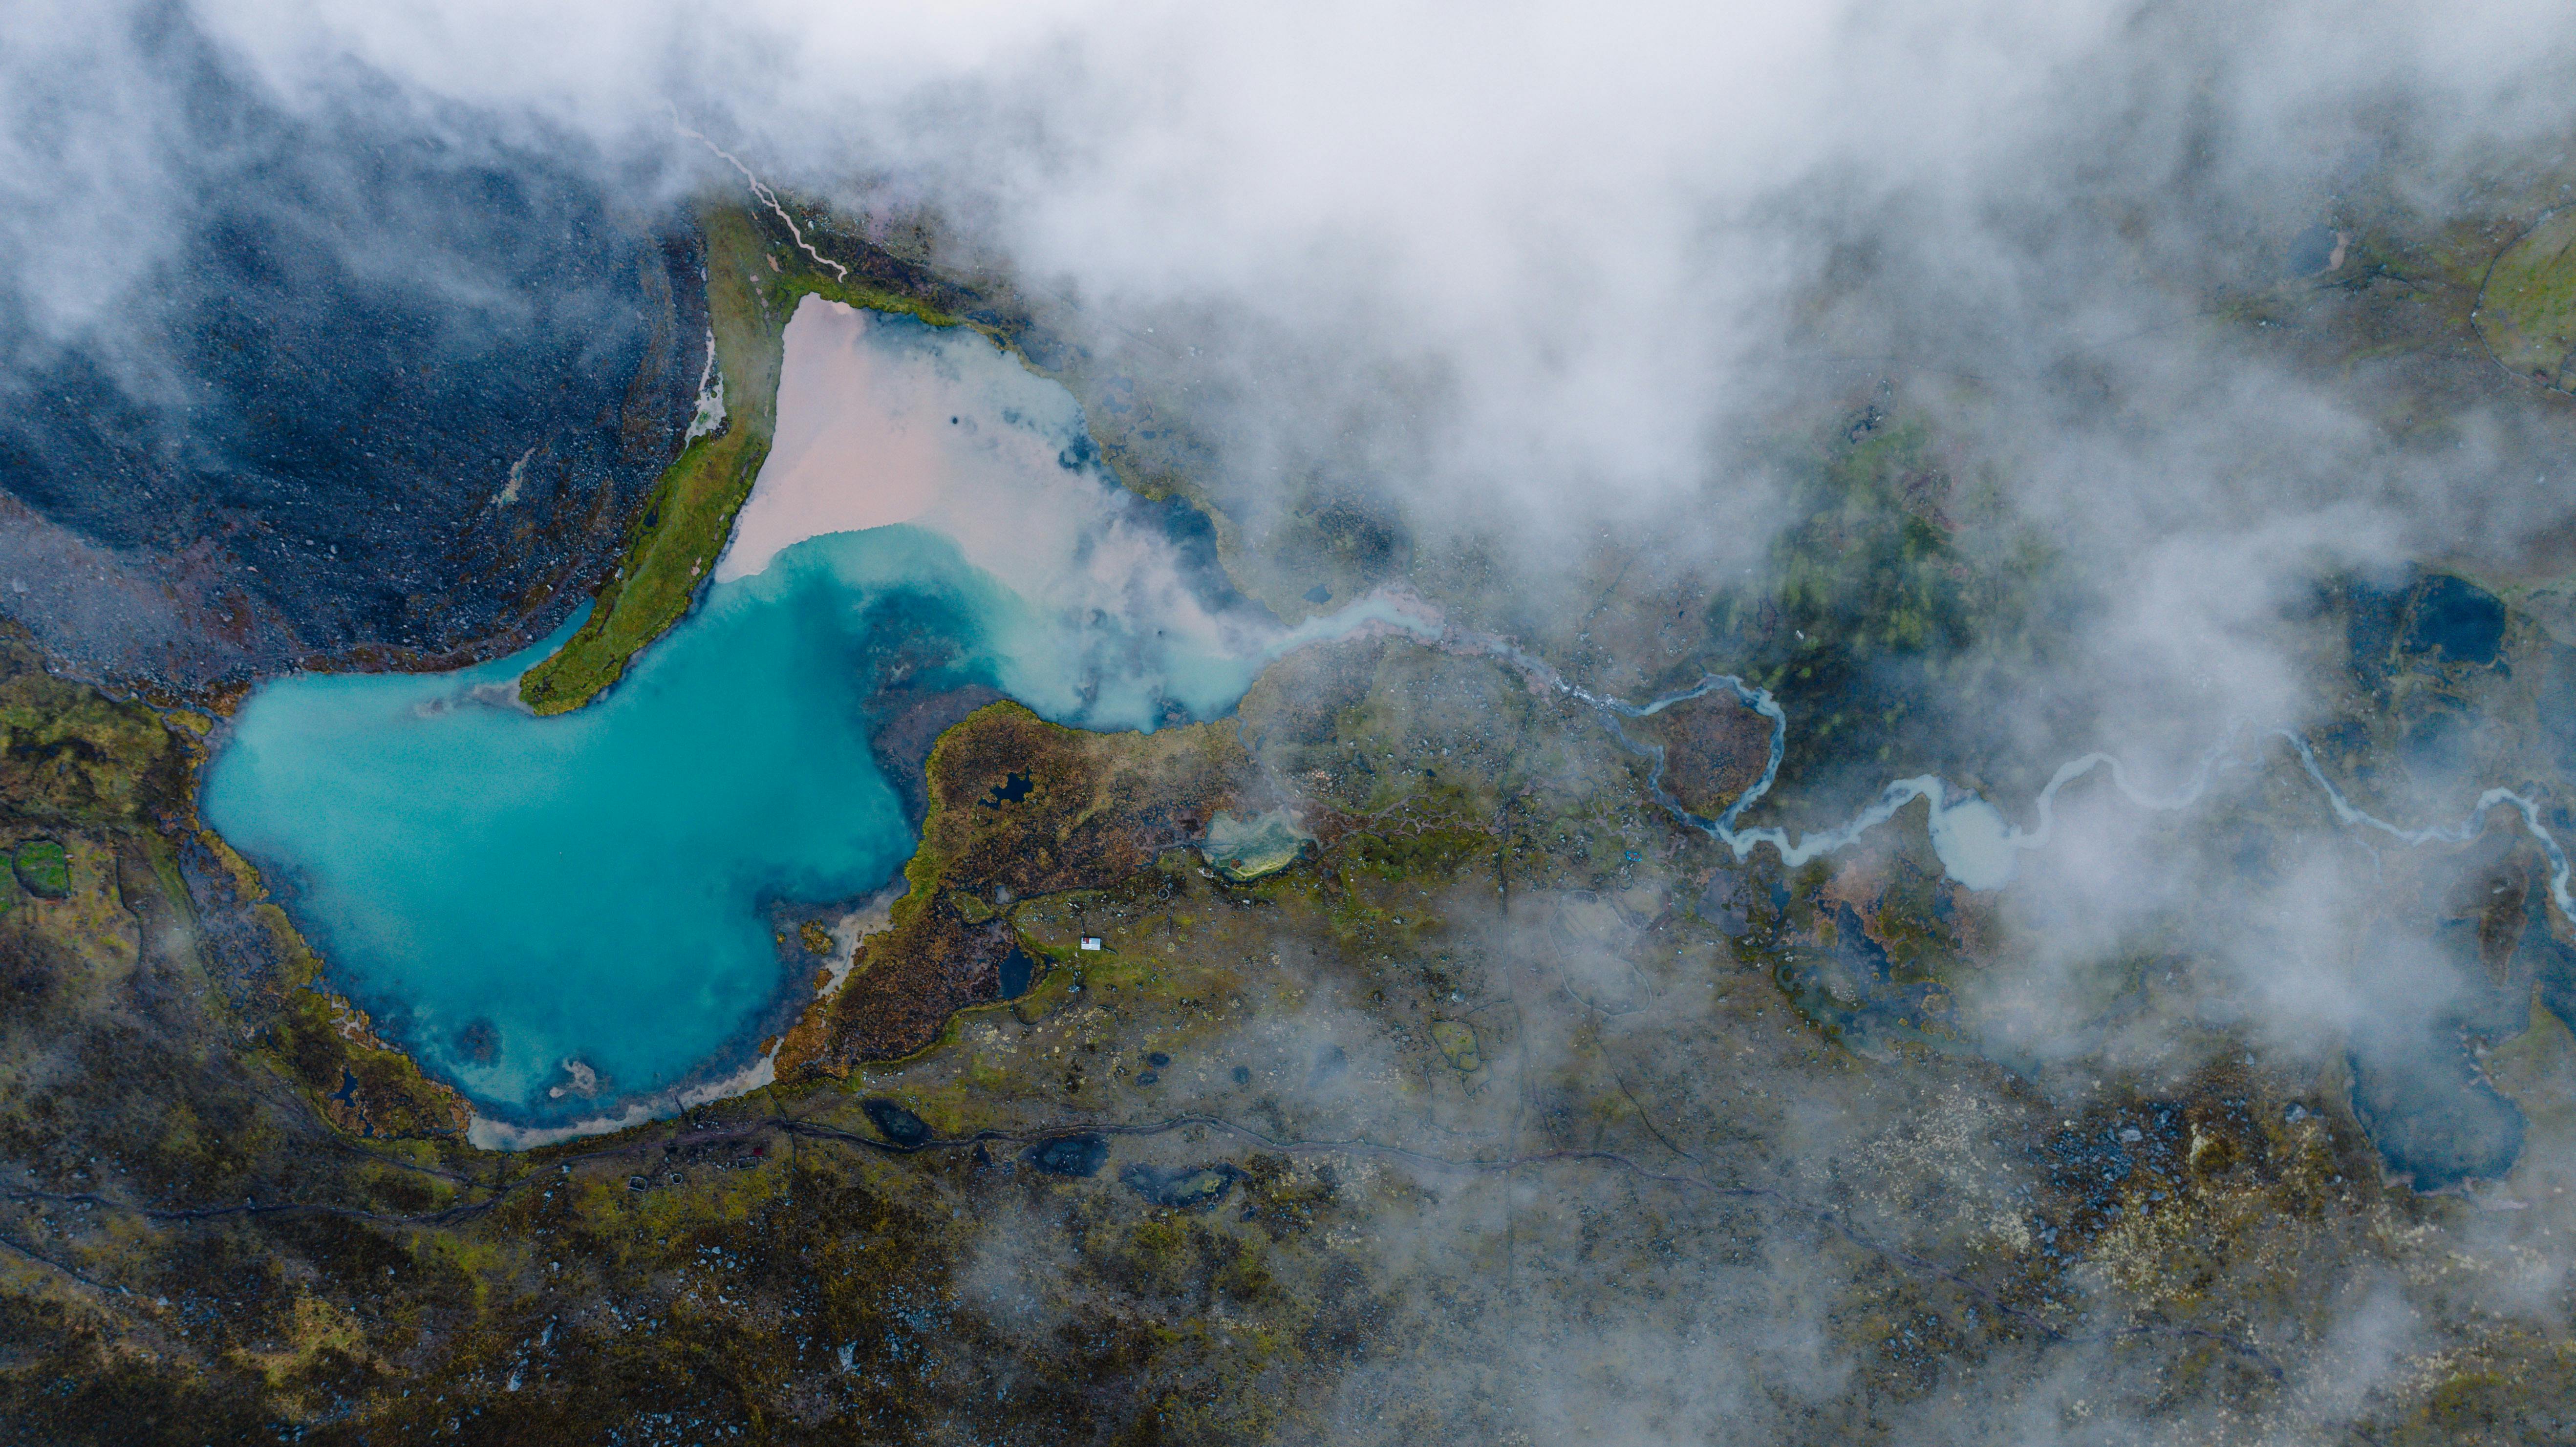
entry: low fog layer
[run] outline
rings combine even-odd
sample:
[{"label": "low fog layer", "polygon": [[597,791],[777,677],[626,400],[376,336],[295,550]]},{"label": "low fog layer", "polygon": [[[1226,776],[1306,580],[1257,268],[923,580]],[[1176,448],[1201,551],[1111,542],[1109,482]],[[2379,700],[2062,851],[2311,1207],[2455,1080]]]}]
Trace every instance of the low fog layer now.
[{"label": "low fog layer", "polygon": [[[40,4],[0,21],[0,300],[15,369],[38,376],[67,357],[186,439],[186,401],[156,393],[181,347],[145,318],[213,178],[234,175],[165,59],[176,33],[284,127],[365,126],[500,175],[554,176],[631,242],[739,172],[831,205],[859,231],[1008,290],[1179,436],[1248,591],[1281,613],[1348,603],[1274,584],[1265,564],[1322,514],[1356,520],[1455,624],[1511,636],[1588,686],[1634,698],[1739,667],[1749,629],[1701,628],[1712,601],[1767,590],[1814,458],[1890,427],[1922,427],[1942,493],[1921,504],[1996,558],[2036,557],[2027,649],[1889,687],[1920,706],[1887,757],[1804,758],[1752,823],[1830,829],[1890,780],[1936,771],[2025,824],[2036,787],[2067,759],[2108,750],[2153,794],[2212,770],[2207,799],[2169,817],[2131,807],[2098,776],[2064,791],[2050,848],[1977,908],[2001,966],[1958,992],[1975,1043],[2031,1085],[2009,1105],[1837,1087],[1787,1111],[1829,1162],[1882,1160],[1895,1138],[1980,1191],[2009,1174],[1990,1114],[2073,1115],[2111,1082],[2164,1089],[2258,1047],[2283,1080],[2330,1069],[2360,1027],[2403,1037],[2369,1068],[2404,1074],[2423,1040],[2459,1038],[2475,990],[2427,942],[2440,865],[2342,825],[2274,730],[2317,733],[2354,714],[2339,588],[2405,585],[2410,563],[2460,569],[2502,586],[2568,569],[2564,399],[2508,375],[2468,336],[2337,351],[2262,311],[2280,284],[2342,267],[2357,230],[2526,225],[2563,194],[2576,21],[2561,5],[2024,3],[1224,9],[1079,3],[914,7],[206,2],[95,18]],[[1727,1344],[1720,1375],[1651,1324],[1620,1346],[1670,1396],[1751,1402],[1843,1391],[1798,1259],[1730,1267],[1702,1328]],[[818,323],[791,325],[779,444],[724,576],[831,521],[914,519],[1003,541],[1021,519],[939,517],[936,497],[805,497],[843,483],[799,449],[861,441],[803,421]],[[163,611],[102,504],[36,488],[13,461],[0,560],[105,579],[44,616],[68,637],[122,588]],[[2419,1341],[2398,1287],[2358,1280],[2295,1391],[2337,1421]],[[320,237],[339,269],[478,299],[517,272],[472,248],[345,226]],[[1456,907],[1499,972],[1561,975],[1565,1038],[1609,1029],[1573,974],[1621,985],[1637,964],[1615,944],[1542,966],[1510,904]],[[2507,749],[2373,781],[2365,801],[2410,827],[2462,820]],[[2031,1395],[2031,1441],[2056,1432],[2111,1347],[2088,1345]],[[1725,850],[1692,836],[1639,916],[1727,884]],[[1580,1424],[1623,1394],[1541,1364],[1545,1410]],[[2511,1293],[2483,1278],[2470,1295],[2517,1311],[2564,1285],[2553,1256]],[[365,209],[367,187],[315,170],[298,204]],[[2104,971],[2137,963],[2148,1008],[2105,1013]],[[1831,1244],[1876,1262],[1914,1238],[1901,1220]],[[1449,1245],[1429,1228],[1385,1243],[1389,1271]],[[1548,1069],[1583,1052],[1532,1027],[1516,1044]],[[130,513],[143,470],[82,479]],[[1781,1166],[1803,1201],[1832,1195],[1822,1167]],[[996,1236],[987,1276],[1044,1271]],[[1572,1313],[1532,1324],[1550,1342],[1592,1331]],[[1357,1043],[1372,1027],[1318,1016],[1313,1031]]]},{"label": "low fog layer", "polygon": [[[2501,157],[2555,155],[2557,76],[2576,35],[2549,7],[1985,5],[1931,13],[1865,5],[1476,12],[1360,7],[1282,14],[1074,5],[733,9],[217,4],[74,26],[24,11],[11,50],[23,110],[0,179],[13,193],[10,271],[32,334],[67,341],[106,335],[186,235],[165,222],[222,159],[164,74],[169,32],[202,28],[208,59],[308,123],[354,114],[439,147],[583,168],[641,211],[735,176],[682,122],[771,178],[889,221],[934,216],[941,260],[1009,275],[1049,321],[1173,411],[1211,464],[1201,485],[1253,535],[1317,497],[1393,513],[1432,555],[1470,544],[1516,572],[1512,589],[1555,605],[1591,541],[1654,539],[1706,579],[1759,559],[1775,501],[1767,445],[1835,397],[1873,393],[1934,417],[2093,582],[2124,681],[2060,681],[2074,693],[2137,683],[2155,700],[2214,681],[2228,713],[2296,713],[2256,627],[2318,568],[2442,551],[2510,556],[2546,518],[2545,494],[2505,487],[2556,434],[2514,413],[2465,416],[2437,448],[2396,445],[2353,391],[2216,344],[2198,318],[2217,289],[2277,280],[2293,237],[2359,199],[2440,212]],[[343,260],[394,275],[452,271],[370,233]]]}]

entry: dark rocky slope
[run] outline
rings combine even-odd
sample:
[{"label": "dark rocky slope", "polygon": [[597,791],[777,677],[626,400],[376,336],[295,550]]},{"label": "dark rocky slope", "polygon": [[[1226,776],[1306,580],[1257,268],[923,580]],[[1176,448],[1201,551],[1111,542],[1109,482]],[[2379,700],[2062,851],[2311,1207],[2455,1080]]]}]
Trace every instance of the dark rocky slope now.
[{"label": "dark rocky slope", "polygon": [[468,646],[500,647],[566,613],[619,540],[643,492],[677,449],[704,361],[705,324],[695,238],[623,211],[584,162],[454,131],[383,105],[294,109],[243,75],[182,23],[169,21],[134,38],[146,68],[135,103],[157,107],[177,137],[171,165],[103,212],[64,205],[59,223],[120,213],[157,242],[145,258],[103,218],[97,234],[52,237],[101,260],[71,275],[0,254],[17,287],[0,300],[0,609],[28,624],[50,650],[88,672],[195,684],[305,661],[361,661],[374,649],[437,657]]}]

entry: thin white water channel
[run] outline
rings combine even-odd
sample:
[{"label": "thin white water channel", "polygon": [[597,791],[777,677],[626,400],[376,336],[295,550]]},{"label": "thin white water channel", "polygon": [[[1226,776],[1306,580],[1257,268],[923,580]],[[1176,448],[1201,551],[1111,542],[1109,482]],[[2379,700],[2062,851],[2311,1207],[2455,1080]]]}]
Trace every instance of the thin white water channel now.
[{"label": "thin white water channel", "polygon": [[[1663,805],[1686,823],[1729,847],[1740,860],[1762,845],[1770,845],[1789,868],[1840,850],[1887,821],[1915,799],[1927,801],[1931,842],[1949,878],[1973,891],[1999,890],[2017,877],[2021,855],[2047,848],[2055,830],[2055,797],[2064,787],[2104,767],[2121,796],[2142,809],[2167,813],[2197,804],[2217,769],[2240,762],[2223,747],[2206,754],[2181,790],[2161,796],[2136,787],[2119,758],[2100,752],[2087,753],[2060,766],[2034,799],[2035,828],[2011,825],[1992,804],[1929,773],[1894,781],[1869,805],[1840,827],[1792,836],[1785,827],[1740,828],[1736,821],[1773,786],[1785,752],[1788,720],[1771,693],[1732,675],[1709,675],[1690,687],[1638,705],[1596,694],[1544,670],[1546,683],[1616,718],[1644,718],[1724,688],[1772,724],[1768,755],[1761,777],[1714,820],[1695,815],[1662,789],[1664,758],[1662,747],[1621,740],[1657,759],[1651,782]],[[2342,823],[2386,834],[2409,848],[2434,843],[2465,843],[2479,835],[2491,810],[2511,805],[2551,863],[2550,896],[2563,914],[2576,921],[2567,854],[2542,821],[2536,804],[2515,790],[2488,788],[2460,824],[2407,829],[2360,809],[2326,776],[2307,740],[2290,729],[2270,732],[2290,744]],[[1545,669],[1516,649],[1498,649],[1526,668]]]}]

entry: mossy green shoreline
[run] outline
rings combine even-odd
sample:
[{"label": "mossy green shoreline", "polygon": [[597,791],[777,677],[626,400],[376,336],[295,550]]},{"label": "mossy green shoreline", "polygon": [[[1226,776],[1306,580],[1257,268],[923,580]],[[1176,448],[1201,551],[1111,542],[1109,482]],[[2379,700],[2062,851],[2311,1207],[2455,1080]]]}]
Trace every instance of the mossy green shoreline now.
[{"label": "mossy green shoreline", "polygon": [[[939,735],[924,773],[933,808],[886,917],[778,917],[783,964],[840,984],[775,1053],[776,1083],[613,1134],[514,1153],[479,1150],[456,1128],[462,1105],[338,998],[260,878],[193,814],[208,720],[67,683],[0,627],[0,1440],[36,1442],[1380,1443],[1594,1437],[1904,1443],[1964,1421],[2081,1432],[2057,1383],[2095,1420],[2230,1433],[2314,1413],[2313,1370],[2348,1342],[2355,1280],[2427,1347],[2342,1409],[2343,1441],[2560,1441],[2576,1370],[2563,1310],[2530,1303],[2528,1265],[2576,1232],[2568,1012],[2540,1003],[2483,1067],[2531,1118],[2531,1146],[2493,1196],[2419,1194],[2384,1176],[2345,1075],[2203,1012],[2211,962],[2149,948],[2046,963],[2056,997],[2175,1050],[2153,1074],[2053,1035],[2012,1054],[2033,942],[2006,908],[1945,883],[1917,807],[1854,850],[1793,869],[1712,849],[1653,800],[1646,756],[1494,661],[1369,637],[1282,658],[1227,719],[1136,734],[1087,735],[996,703]],[[1812,448],[1766,577],[1684,588],[1603,560],[1599,610],[1532,650],[1556,660],[1597,633],[1600,658],[1757,675],[1794,709],[1796,749],[1770,805],[1786,823],[1839,816],[1837,769],[1873,783],[1926,747],[1925,697],[2046,666],[2061,561],[2024,543],[1973,453],[1950,454],[1936,423],[1851,401]],[[736,390],[734,429],[681,457],[545,703],[576,708],[689,608],[766,443],[765,393]],[[2337,770],[2396,758],[2406,699],[2456,695],[2491,717],[2495,767],[2576,778],[2551,752],[2576,658],[2517,611],[2498,670],[2346,650],[2341,593],[2321,604],[2320,680],[2351,695]],[[817,277],[759,215],[709,218],[739,283],[717,341],[739,383],[805,293],[1008,337],[1012,329],[928,282]],[[2429,853],[2381,894],[2466,901],[2435,921],[2475,973],[2510,935],[2551,940],[2532,855],[2499,836],[2484,856]],[[1354,517],[1251,562],[1295,587],[1415,567],[1403,534]],[[1766,734],[1711,713],[1653,737],[1699,758],[1710,798],[1739,787]],[[2176,820],[2270,863],[2281,799]],[[1214,825],[1293,808],[1299,831],[1232,854]],[[2002,749],[1969,758],[1997,798],[2029,795]],[[986,983],[1016,950],[1039,967],[1025,994],[996,999]],[[2562,405],[2475,355],[2474,381]],[[2356,923],[2375,940],[2409,919],[2391,907]],[[2464,302],[2443,335],[2474,352]]]},{"label": "mossy green shoreline", "polygon": [[621,678],[631,659],[686,615],[730,535],[734,518],[749,496],[773,437],[785,324],[806,294],[949,328],[966,322],[927,293],[946,288],[903,268],[889,267],[890,279],[827,275],[800,249],[765,234],[759,213],[738,206],[709,206],[699,216],[706,247],[707,301],[727,417],[721,431],[694,439],[657,480],[635,522],[623,561],[598,594],[592,615],[563,648],[521,677],[520,697],[532,710],[546,715],[577,709]]}]

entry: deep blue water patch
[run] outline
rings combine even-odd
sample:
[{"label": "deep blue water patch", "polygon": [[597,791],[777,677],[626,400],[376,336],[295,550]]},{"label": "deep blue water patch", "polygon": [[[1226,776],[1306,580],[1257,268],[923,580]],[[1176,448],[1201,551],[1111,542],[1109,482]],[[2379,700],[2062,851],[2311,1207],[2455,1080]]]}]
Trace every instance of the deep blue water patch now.
[{"label": "deep blue water patch", "polygon": [[2438,651],[2445,661],[2484,665],[2494,663],[2505,632],[2507,615],[2500,598],[2456,577],[2436,575],[2428,581],[2415,602],[2412,618],[2401,645],[2408,653],[2421,655]]},{"label": "deep blue water patch", "polygon": [[764,573],[711,588],[702,607],[639,659],[614,691],[573,714],[538,719],[515,707],[513,681],[544,649],[454,675],[305,675],[263,685],[236,715],[208,773],[202,803],[207,820],[279,884],[286,908],[327,960],[331,981],[373,1012],[383,1030],[498,1120],[560,1125],[749,1061],[752,1036],[802,984],[771,938],[769,904],[849,899],[891,880],[916,842],[899,800],[870,752],[871,707],[889,667],[941,689],[998,688],[1057,721],[1123,729],[1223,711],[1249,686],[1251,663],[1196,656],[1102,616],[1071,623],[1039,613],[933,533],[897,527],[811,539],[783,552]]},{"label": "deep blue water patch", "polygon": [[1037,970],[1036,960],[1024,950],[1015,945],[999,964],[999,998],[1007,1000],[1018,998],[1026,993]]}]

